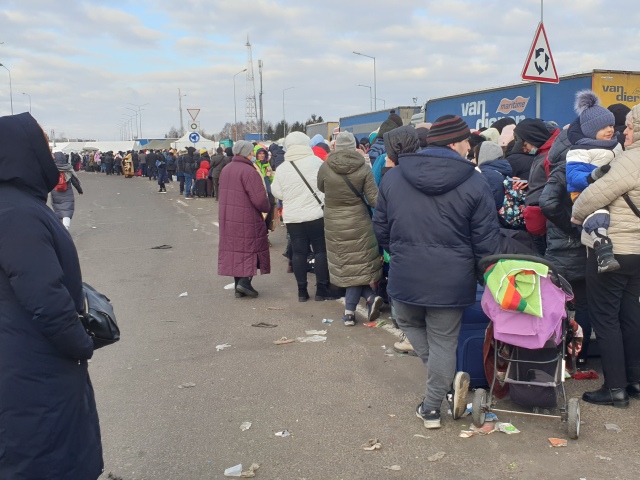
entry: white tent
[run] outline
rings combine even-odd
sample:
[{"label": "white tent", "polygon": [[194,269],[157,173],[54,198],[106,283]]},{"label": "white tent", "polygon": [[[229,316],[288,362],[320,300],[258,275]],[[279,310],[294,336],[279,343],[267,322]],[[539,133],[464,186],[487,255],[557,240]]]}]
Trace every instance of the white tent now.
[{"label": "white tent", "polygon": [[204,148],[208,150],[215,149],[218,147],[219,143],[205,138],[201,136],[200,140],[195,144],[190,141],[189,136],[192,132],[187,132],[183,137],[172,143],[172,147],[178,150],[185,149],[190,146],[195,148],[200,149]]}]

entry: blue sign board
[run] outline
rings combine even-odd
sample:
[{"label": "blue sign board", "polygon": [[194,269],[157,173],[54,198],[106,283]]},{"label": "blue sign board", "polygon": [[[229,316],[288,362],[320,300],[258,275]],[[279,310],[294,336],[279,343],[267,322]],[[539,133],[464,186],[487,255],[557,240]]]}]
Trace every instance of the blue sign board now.
[{"label": "blue sign board", "polygon": [[201,137],[200,136],[197,132],[193,132],[189,135],[189,139],[192,143],[196,144],[195,143],[199,142]]}]

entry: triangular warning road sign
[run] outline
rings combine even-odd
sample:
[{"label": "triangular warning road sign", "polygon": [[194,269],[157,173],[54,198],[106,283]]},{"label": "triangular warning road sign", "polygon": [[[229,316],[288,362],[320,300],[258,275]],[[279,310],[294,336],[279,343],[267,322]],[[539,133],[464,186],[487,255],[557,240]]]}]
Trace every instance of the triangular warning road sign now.
[{"label": "triangular warning road sign", "polygon": [[549,45],[543,23],[540,21],[534,39],[522,72],[522,79],[548,83],[559,83],[559,77],[556,68]]},{"label": "triangular warning road sign", "polygon": [[191,117],[194,122],[200,112],[200,109],[189,109],[188,107],[187,111]]}]

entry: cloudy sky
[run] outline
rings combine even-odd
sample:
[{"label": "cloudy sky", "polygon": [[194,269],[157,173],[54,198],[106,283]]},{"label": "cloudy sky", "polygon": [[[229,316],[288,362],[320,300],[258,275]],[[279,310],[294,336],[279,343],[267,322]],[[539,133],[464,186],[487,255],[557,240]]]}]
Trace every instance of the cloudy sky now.
[{"label": "cloudy sky", "polygon": [[[11,70],[14,113],[28,111],[30,94],[33,114],[47,129],[66,136],[118,140],[124,115],[143,103],[142,131],[143,137],[162,137],[172,126],[179,127],[178,88],[182,90],[185,121],[189,118],[185,108],[202,108],[199,120],[208,133],[217,132],[234,118],[233,76],[247,66],[247,34],[253,46],[254,73],[258,92],[258,58],[264,62],[264,118],[275,123],[283,118],[283,89],[294,87],[285,93],[287,121],[305,121],[313,112],[328,121],[369,110],[369,90],[357,84],[373,86],[373,60],[352,54],[354,50],[377,58],[377,95],[387,106],[422,104],[429,98],[518,82],[540,15],[540,0],[321,0],[89,0],[1,0],[0,11],[0,62]],[[546,0],[544,7],[544,23],[559,75],[598,69],[640,70],[640,10],[636,0]],[[0,115],[10,114],[8,72],[0,66]],[[245,120],[245,73],[236,76],[237,120]]]}]

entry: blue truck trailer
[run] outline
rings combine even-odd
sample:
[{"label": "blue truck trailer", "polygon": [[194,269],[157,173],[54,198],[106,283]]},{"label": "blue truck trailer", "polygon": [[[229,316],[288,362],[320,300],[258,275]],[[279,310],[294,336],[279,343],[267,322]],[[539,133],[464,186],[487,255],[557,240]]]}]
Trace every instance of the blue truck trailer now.
[{"label": "blue truck trailer", "polygon": [[570,123],[576,116],[574,109],[575,93],[583,89],[593,89],[605,107],[615,103],[622,103],[630,107],[640,103],[640,72],[605,70],[594,70],[590,72],[560,77],[559,84],[540,84],[538,89],[536,82],[529,82],[444,97],[429,99],[418,114],[414,115],[411,121],[414,125],[423,121],[433,122],[439,117],[446,114],[455,114],[461,116],[472,129],[488,128],[497,120],[504,117],[512,117],[517,123],[526,118],[540,118],[557,122],[561,126]]}]

